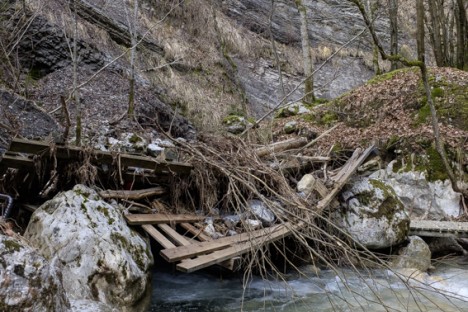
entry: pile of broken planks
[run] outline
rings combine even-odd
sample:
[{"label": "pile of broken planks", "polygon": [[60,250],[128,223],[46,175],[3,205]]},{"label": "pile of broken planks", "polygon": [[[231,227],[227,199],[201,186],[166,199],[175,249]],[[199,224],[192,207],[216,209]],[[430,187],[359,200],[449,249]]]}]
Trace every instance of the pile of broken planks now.
[{"label": "pile of broken planks", "polygon": [[[291,235],[307,224],[301,220],[295,223],[288,222],[274,225],[270,227],[226,237],[214,239],[203,232],[203,228],[196,227],[191,223],[204,221],[204,216],[190,215],[146,214],[126,214],[126,219],[129,225],[140,225],[162,248],[160,254],[165,260],[171,263],[176,263],[176,269],[180,271],[190,273],[213,265],[218,264],[233,270],[238,268],[235,260],[247,253],[256,251],[266,245]],[[315,188],[322,198],[315,209],[320,212],[330,206],[336,206],[336,196],[358,168],[374,150],[373,144],[364,151],[357,149],[349,160],[341,169],[334,178],[334,187],[329,191],[318,179]],[[180,234],[181,229],[185,230],[185,234]]]}]

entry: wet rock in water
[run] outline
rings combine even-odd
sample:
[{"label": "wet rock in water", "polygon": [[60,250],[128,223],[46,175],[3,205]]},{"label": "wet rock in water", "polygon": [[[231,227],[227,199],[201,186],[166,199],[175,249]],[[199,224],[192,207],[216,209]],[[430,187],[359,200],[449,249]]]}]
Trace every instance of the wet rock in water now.
[{"label": "wet rock in water", "polygon": [[0,235],[0,310],[4,312],[31,311],[67,311],[69,307],[69,303],[62,282],[62,277],[58,268],[52,264],[35,250],[27,245],[22,241],[13,237]]},{"label": "wet rock in water", "polygon": [[398,256],[393,260],[391,266],[397,269],[417,269],[423,272],[427,271],[431,265],[431,251],[427,243],[421,238],[417,236],[410,236],[408,245],[406,247],[402,247],[398,252]]},{"label": "wet rock in water", "polygon": [[250,211],[256,219],[258,219],[265,226],[269,226],[273,224],[275,220],[275,216],[272,211],[268,208],[264,202],[259,200],[249,200],[248,202],[248,206]]},{"label": "wet rock in water", "polygon": [[402,202],[410,216],[423,219],[439,220],[450,219],[459,215],[460,211],[460,194],[453,191],[449,180],[429,182],[424,172],[413,171],[403,172],[394,172],[393,168],[394,162],[391,162],[386,169],[377,171],[371,175],[371,177],[381,179],[391,186]]},{"label": "wet rock in water", "polygon": [[341,201],[342,209],[334,214],[334,221],[353,238],[357,243],[361,244],[367,248],[374,249],[386,248],[398,244],[405,240],[409,230],[409,216],[405,213],[403,204],[402,204],[391,187],[379,180],[366,178],[361,178],[356,180],[343,192]]},{"label": "wet rock in water", "polygon": [[446,237],[441,237],[431,238],[429,242],[429,248],[434,255],[441,256],[451,254],[468,255],[468,253],[454,236],[448,236]]},{"label": "wet rock in water", "polygon": [[112,312],[116,311],[116,310],[109,306],[103,303],[95,301],[87,300],[72,300],[70,301],[71,307],[70,311],[73,312]]},{"label": "wet rock in water", "polygon": [[128,227],[119,209],[110,205],[101,199],[94,190],[82,185],[77,185],[72,190],[59,194],[51,200],[45,203],[33,213],[31,220],[25,233],[25,238],[37,247],[40,252],[48,259],[53,262],[57,261],[63,264],[62,274],[66,276],[63,285],[71,299],[84,299],[101,302],[124,311],[144,311],[149,304],[151,287],[151,281],[150,270],[153,263],[153,258],[147,242],[134,231]]}]

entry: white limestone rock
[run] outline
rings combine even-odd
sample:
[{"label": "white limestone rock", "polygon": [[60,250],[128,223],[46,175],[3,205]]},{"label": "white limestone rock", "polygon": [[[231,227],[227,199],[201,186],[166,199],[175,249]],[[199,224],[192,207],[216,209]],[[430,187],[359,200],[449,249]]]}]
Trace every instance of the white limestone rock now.
[{"label": "white limestone rock", "polygon": [[427,243],[421,238],[417,236],[410,236],[408,245],[405,247],[403,247],[399,250],[398,255],[392,262],[391,267],[398,269],[416,269],[422,272],[426,271],[430,268],[431,264],[431,252],[429,247]]},{"label": "white limestone rock", "polygon": [[84,299],[98,301],[113,307],[118,307],[120,311],[143,311],[148,303],[151,286],[150,270],[153,263],[153,259],[147,242],[134,231],[128,227],[119,209],[108,204],[99,197],[95,191],[82,185],[77,185],[70,191],[64,192],[44,204],[34,212],[24,236],[50,261],[57,261],[63,264],[62,272],[66,279],[62,282],[70,299]]},{"label": "white limestone rock", "polygon": [[20,240],[9,236],[0,235],[0,311],[4,312],[31,311],[68,311],[69,305],[62,282],[62,277],[59,270],[54,264],[50,264],[47,260],[35,250]]},{"label": "white limestone rock", "polygon": [[400,172],[393,172],[393,166],[394,162],[391,162],[386,169],[377,171],[371,175],[371,177],[381,179],[393,188],[404,205],[407,212],[412,218],[436,220],[441,220],[450,219],[459,215],[460,211],[460,194],[453,191],[449,180],[443,181],[428,182],[425,173],[416,171]]},{"label": "white limestone rock", "polygon": [[273,224],[275,220],[275,216],[272,211],[268,208],[264,202],[259,200],[253,199],[255,200],[249,200],[248,203],[249,210],[255,218],[261,222],[264,226],[269,226]]},{"label": "white limestone rock", "polygon": [[342,210],[334,214],[334,218],[339,226],[351,236],[354,240],[367,248],[374,249],[386,248],[398,244],[405,240],[409,230],[409,217],[405,212],[402,204],[391,187],[379,180],[366,178],[361,178],[352,182],[350,186],[342,194]]}]

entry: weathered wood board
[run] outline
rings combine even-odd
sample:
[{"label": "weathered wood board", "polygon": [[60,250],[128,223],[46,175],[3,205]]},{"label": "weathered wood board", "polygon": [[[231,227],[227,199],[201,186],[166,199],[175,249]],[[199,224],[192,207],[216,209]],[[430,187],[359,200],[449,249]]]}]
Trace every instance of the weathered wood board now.
[{"label": "weathered wood board", "polygon": [[289,223],[281,225],[277,225],[270,228],[255,231],[232,236],[224,237],[214,240],[192,244],[188,246],[184,246],[171,249],[165,249],[160,252],[161,256],[168,262],[174,262],[215,251],[228,247],[232,245],[244,242],[248,240],[255,239],[260,237],[267,236],[277,231],[281,228],[289,226]]},{"label": "weathered wood board", "polygon": [[193,215],[189,215],[179,214],[181,215],[169,214],[158,213],[154,214],[127,214],[124,216],[130,226],[131,225],[154,224],[175,223],[196,222],[204,220],[206,218],[201,216]]},{"label": "weathered wood board", "polygon": [[[224,261],[231,258],[236,257],[257,249],[265,245],[285,237],[292,233],[292,228],[283,224],[274,231],[266,235],[241,243],[232,246],[225,249],[219,250],[209,254],[200,256],[193,259],[188,259],[176,265],[177,269],[183,272],[190,273]],[[299,224],[295,226],[295,228],[300,225]]]}]

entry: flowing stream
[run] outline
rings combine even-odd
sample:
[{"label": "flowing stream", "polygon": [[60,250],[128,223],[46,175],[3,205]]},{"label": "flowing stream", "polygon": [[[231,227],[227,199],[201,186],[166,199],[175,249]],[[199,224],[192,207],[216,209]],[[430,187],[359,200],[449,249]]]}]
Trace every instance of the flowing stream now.
[{"label": "flowing stream", "polygon": [[[301,276],[297,274],[288,274],[286,281],[264,280],[259,277],[254,277],[244,287],[242,276],[231,277],[227,278],[204,272],[190,274],[155,271],[153,275],[153,291],[150,312],[163,311],[174,312],[263,311],[307,312],[312,311],[364,311],[368,312],[381,311],[442,311],[446,312],[457,311],[468,311],[468,265],[442,265],[430,274],[411,274],[411,270],[406,270],[400,275],[384,270],[363,271],[357,272],[344,269],[339,272],[328,270],[322,272],[319,277],[312,275]],[[413,287],[411,291],[404,285],[407,280]]]}]

